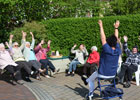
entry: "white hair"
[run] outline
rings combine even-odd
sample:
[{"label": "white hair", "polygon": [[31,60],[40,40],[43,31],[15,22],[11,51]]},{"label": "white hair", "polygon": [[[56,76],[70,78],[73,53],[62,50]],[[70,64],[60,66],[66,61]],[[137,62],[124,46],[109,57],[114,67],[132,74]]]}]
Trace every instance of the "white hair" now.
[{"label": "white hair", "polygon": [[30,42],[29,42],[24,43],[27,45],[28,43],[30,46]]},{"label": "white hair", "polygon": [[19,45],[17,42],[14,42],[12,46]]},{"label": "white hair", "polygon": [[91,49],[92,50],[98,51],[96,50],[98,50],[96,46],[92,46]]}]

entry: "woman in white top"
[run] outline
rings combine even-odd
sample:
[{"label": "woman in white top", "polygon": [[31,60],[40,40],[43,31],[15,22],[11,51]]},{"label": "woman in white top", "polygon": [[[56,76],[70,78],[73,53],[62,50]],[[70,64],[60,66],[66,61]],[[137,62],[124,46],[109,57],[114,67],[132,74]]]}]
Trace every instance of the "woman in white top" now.
[{"label": "woman in white top", "polygon": [[77,64],[84,64],[84,56],[86,55],[87,57],[88,53],[84,45],[82,43],[79,47],[79,49],[75,50],[74,50],[77,45],[76,44],[72,47],[71,52],[72,53],[76,54],[75,55],[75,57],[72,61],[69,66],[69,70],[67,75],[65,76],[69,76],[72,71],[72,75],[73,77],[76,69]]},{"label": "woman in white top", "polygon": [[4,69],[8,71],[13,77],[14,79],[15,77],[15,80],[17,83],[22,85],[23,83],[21,81],[21,77],[20,70],[18,66],[19,65],[15,63],[12,59],[8,51],[5,50],[5,47],[3,43],[0,43],[0,69],[4,70],[2,69]]}]

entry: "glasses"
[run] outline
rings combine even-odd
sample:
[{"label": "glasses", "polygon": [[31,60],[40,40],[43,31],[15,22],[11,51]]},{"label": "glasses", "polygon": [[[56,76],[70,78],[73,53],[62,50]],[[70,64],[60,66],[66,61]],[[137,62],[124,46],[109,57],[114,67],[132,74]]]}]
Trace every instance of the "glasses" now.
[{"label": "glasses", "polygon": [[16,47],[18,47],[18,45],[13,45]]}]

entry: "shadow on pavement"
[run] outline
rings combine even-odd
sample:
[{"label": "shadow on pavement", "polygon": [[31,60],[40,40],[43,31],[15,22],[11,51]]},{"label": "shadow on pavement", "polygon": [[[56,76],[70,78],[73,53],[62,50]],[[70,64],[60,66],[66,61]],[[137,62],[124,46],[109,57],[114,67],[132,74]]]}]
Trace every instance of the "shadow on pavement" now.
[{"label": "shadow on pavement", "polygon": [[0,74],[0,80],[4,81],[12,85],[17,85],[12,82],[12,77],[9,77],[11,76],[7,73],[5,72],[2,74]]},{"label": "shadow on pavement", "polygon": [[[78,83],[77,83],[80,87],[71,88],[70,86],[66,85],[65,86],[70,89],[74,91],[75,93],[75,94],[79,95],[84,98],[85,98],[89,91],[87,88],[82,85]],[[94,98],[99,98],[99,95],[98,94],[94,94]],[[103,99],[99,99],[97,100],[101,100]]]}]

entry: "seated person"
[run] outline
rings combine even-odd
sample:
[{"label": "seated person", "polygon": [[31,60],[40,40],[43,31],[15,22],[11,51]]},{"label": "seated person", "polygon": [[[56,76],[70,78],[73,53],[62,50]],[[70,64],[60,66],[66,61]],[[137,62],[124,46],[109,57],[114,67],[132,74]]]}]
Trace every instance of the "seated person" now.
[{"label": "seated person", "polygon": [[83,76],[87,77],[87,71],[88,67],[90,70],[90,74],[88,75],[90,75],[94,72],[96,71],[96,67],[99,66],[99,62],[100,56],[98,52],[97,51],[97,47],[96,46],[92,46],[91,51],[93,52],[91,53],[90,54],[86,62],[83,67],[83,71],[84,75]]},{"label": "seated person", "polygon": [[118,76],[120,80],[121,79],[126,75],[125,80],[126,80],[126,84],[124,84],[124,87],[127,88],[131,86],[131,83],[130,83],[132,80],[132,76],[134,72],[136,72],[138,67],[140,55],[138,52],[138,47],[136,46],[133,47],[132,51],[129,50],[127,44],[128,39],[127,36],[124,36],[124,44],[123,48],[125,53],[126,53],[127,57],[126,61],[122,64],[121,71]]},{"label": "seated person", "polygon": [[11,49],[10,49],[12,54],[13,55],[11,55],[13,59],[19,66],[20,67],[24,69],[26,71],[22,74],[26,74],[24,75],[23,76],[23,77],[26,81],[31,82],[30,78],[29,80],[29,75],[32,75],[33,73],[32,69],[31,71],[32,65],[26,61],[23,55],[22,50],[24,49],[26,37],[26,32],[23,32],[22,30],[22,43],[20,47],[19,48],[19,44],[16,42],[15,42],[12,44],[13,35],[10,35],[10,38],[9,45]]},{"label": "seated person", "polygon": [[[32,32],[29,33],[32,35],[32,42],[31,46],[29,42],[26,42],[25,44],[25,48],[24,46],[23,54],[25,58],[26,61],[32,64],[32,65],[35,69],[41,73],[45,71],[46,70],[43,70],[42,71],[40,62],[38,62],[34,52],[34,48],[35,42],[34,36]],[[38,73],[37,79],[39,79],[39,75]]]},{"label": "seated person", "polygon": [[71,73],[72,71],[72,75],[73,77],[76,69],[77,64],[84,64],[84,57],[85,55],[88,56],[88,53],[84,45],[82,43],[79,47],[79,49],[75,50],[74,50],[77,45],[76,44],[72,47],[71,52],[72,53],[76,54],[75,55],[75,57],[72,61],[69,66],[69,70],[67,75],[65,76],[69,76]]},{"label": "seated person", "polygon": [[51,41],[49,39],[47,48],[43,48],[42,45],[44,44],[44,40],[41,40],[41,41],[34,50],[35,52],[36,57],[39,62],[41,63],[44,68],[46,68],[45,78],[46,76],[46,78],[50,78],[50,76],[48,74],[48,67],[47,67],[48,65],[50,69],[54,72],[56,72],[54,65],[50,62],[52,61],[49,61],[47,57],[47,53],[50,49],[50,45]]},{"label": "seated person", "polygon": [[94,82],[97,77],[104,78],[114,78],[117,72],[118,64],[119,55],[121,54],[121,51],[119,43],[117,43],[118,37],[118,33],[119,21],[116,21],[115,25],[114,23],[115,30],[115,34],[107,38],[107,41],[106,38],[103,27],[102,22],[100,19],[98,23],[99,24],[100,30],[100,34],[102,45],[103,50],[102,50],[100,58],[99,67],[98,71],[96,71],[87,79],[83,77],[82,78],[83,82],[84,80],[85,85],[89,84],[89,92],[88,96],[89,100],[93,97],[94,86]]},{"label": "seated person", "polygon": [[5,50],[5,47],[3,43],[0,43],[0,69],[3,69],[1,70],[5,69],[11,74],[14,79],[18,84],[22,85],[23,83],[21,80],[21,75],[20,70],[18,66],[19,65],[15,63],[12,59],[8,51]]}]

